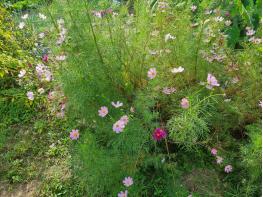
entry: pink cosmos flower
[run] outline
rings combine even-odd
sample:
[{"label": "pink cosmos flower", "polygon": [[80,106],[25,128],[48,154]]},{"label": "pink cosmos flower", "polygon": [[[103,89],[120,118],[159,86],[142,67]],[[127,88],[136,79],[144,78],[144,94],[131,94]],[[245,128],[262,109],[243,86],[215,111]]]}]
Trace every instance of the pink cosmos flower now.
[{"label": "pink cosmos flower", "polygon": [[79,130],[75,129],[74,129],[70,132],[70,136],[71,140],[77,140],[79,137]]},{"label": "pink cosmos flower", "polygon": [[233,169],[231,165],[227,165],[227,167],[226,165],[224,170],[227,174],[228,173],[232,172]]},{"label": "pink cosmos flower", "polygon": [[133,179],[130,177],[125,177],[123,181],[123,184],[127,187],[131,186],[132,184],[133,186]]},{"label": "pink cosmos flower", "polygon": [[27,96],[29,100],[33,101],[34,99],[34,93],[32,91],[28,91],[30,92],[27,92]]},{"label": "pink cosmos flower", "polygon": [[117,133],[121,133],[125,127],[125,125],[123,121],[119,120],[117,122],[113,124],[113,131],[115,131]]},{"label": "pink cosmos flower", "polygon": [[216,156],[216,162],[217,164],[221,164],[223,162],[223,158],[219,156]]},{"label": "pink cosmos flower", "polygon": [[48,62],[48,55],[46,54],[44,54],[42,58],[43,63],[44,62]]},{"label": "pink cosmos flower", "polygon": [[106,106],[102,106],[100,109],[99,111],[98,109],[99,116],[104,117],[108,114],[108,108]]},{"label": "pink cosmos flower", "polygon": [[218,82],[216,78],[214,77],[216,76],[211,75],[213,74],[208,73],[207,80],[207,86],[205,86],[209,89],[211,89],[215,86],[220,86],[220,84],[218,84]]},{"label": "pink cosmos flower", "polygon": [[156,68],[150,68],[147,74],[148,76],[148,78],[153,79],[156,77],[157,73]]},{"label": "pink cosmos flower", "polygon": [[124,104],[119,101],[115,102],[117,103],[111,102],[112,106],[116,107],[114,108],[118,108],[122,106],[124,106],[122,105]]},{"label": "pink cosmos flower", "polygon": [[154,139],[154,140],[159,141],[165,138],[167,135],[166,131],[160,128],[156,128],[152,135]]},{"label": "pink cosmos flower", "polygon": [[211,154],[214,156],[218,155],[217,154],[217,149],[213,148],[211,150]]},{"label": "pink cosmos flower", "polygon": [[183,98],[181,101],[181,107],[185,109],[189,108],[189,102],[187,98]]},{"label": "pink cosmos flower", "polygon": [[122,190],[119,194],[118,192],[118,197],[128,197],[128,191],[126,189],[124,193]]},{"label": "pink cosmos flower", "polygon": [[124,123],[125,126],[128,122],[129,120],[129,117],[126,115],[125,115],[121,117],[120,120],[121,121]]}]

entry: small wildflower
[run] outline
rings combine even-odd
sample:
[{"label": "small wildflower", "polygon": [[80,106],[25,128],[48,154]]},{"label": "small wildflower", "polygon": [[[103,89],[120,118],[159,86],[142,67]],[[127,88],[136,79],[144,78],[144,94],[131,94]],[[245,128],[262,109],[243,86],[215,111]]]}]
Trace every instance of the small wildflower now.
[{"label": "small wildflower", "polygon": [[207,15],[209,15],[213,13],[213,10],[206,10],[205,13]]},{"label": "small wildflower", "polygon": [[60,56],[56,56],[56,60],[59,61],[63,61],[67,58],[66,57],[65,55],[58,55]]},{"label": "small wildflower", "polygon": [[128,191],[126,189],[124,193],[122,190],[119,194],[118,192],[118,197],[128,197]]},{"label": "small wildflower", "polygon": [[46,91],[42,88],[40,88],[37,90],[39,94],[42,94]]},{"label": "small wildflower", "polygon": [[225,23],[226,26],[230,26],[232,24],[231,20],[226,20]]},{"label": "small wildflower", "polygon": [[104,106],[103,105],[100,109],[99,111],[98,109],[99,116],[104,117],[108,114],[108,108]]},{"label": "small wildflower", "polygon": [[260,38],[256,38],[253,36],[249,38],[249,42],[251,42],[255,44],[260,44],[261,43],[261,39]]},{"label": "small wildflower", "polygon": [[169,40],[173,40],[177,37],[171,35],[170,33],[169,33],[165,35],[165,42],[167,42]]},{"label": "small wildflower", "polygon": [[114,108],[118,108],[122,106],[124,106],[122,105],[124,104],[119,101],[115,102],[117,103],[111,102],[112,106],[116,107]]},{"label": "small wildflower", "polygon": [[41,33],[39,33],[38,37],[41,39],[45,37],[45,33],[43,32]]},{"label": "small wildflower", "polygon": [[247,30],[246,33],[247,36],[252,36],[256,33],[251,27],[247,27],[246,30]]},{"label": "small wildflower", "polygon": [[223,17],[219,16],[217,17],[215,17],[215,21],[217,22],[221,22],[225,19]]},{"label": "small wildflower", "polygon": [[189,102],[187,98],[183,98],[181,101],[181,107],[185,109],[189,108]]},{"label": "small wildflower", "polygon": [[56,92],[54,91],[50,91],[48,94],[48,98],[49,100],[53,100],[55,98],[56,94]]},{"label": "small wildflower", "polygon": [[233,169],[231,165],[227,165],[227,167],[226,165],[224,170],[227,174],[228,173],[232,172]]},{"label": "small wildflower", "polygon": [[121,133],[125,127],[125,125],[123,121],[119,120],[117,122],[113,124],[113,131],[115,131],[117,133]]},{"label": "small wildflower", "polygon": [[211,150],[211,154],[214,156],[218,155],[217,154],[217,149],[213,148]]},{"label": "small wildflower", "polygon": [[48,55],[46,54],[44,54],[42,58],[43,63],[44,62],[48,62]]},{"label": "small wildflower", "polygon": [[169,95],[175,92],[176,92],[176,88],[170,87],[171,88],[167,87],[164,87],[162,91],[163,93]]},{"label": "small wildflower", "polygon": [[127,187],[131,186],[132,184],[133,186],[133,179],[130,177],[125,177],[123,181],[123,184]]},{"label": "small wildflower", "polygon": [[34,99],[34,93],[32,91],[28,91],[30,92],[27,92],[27,96],[29,100],[33,101]]},{"label": "small wildflower", "polygon": [[135,112],[135,108],[134,107],[130,107],[130,112],[133,113]]},{"label": "small wildflower", "polygon": [[39,18],[43,20],[45,20],[47,18],[44,14],[40,13],[39,14]]},{"label": "small wildflower", "polygon": [[20,28],[18,29],[23,29],[25,27],[25,23],[24,22],[20,22],[18,26]]},{"label": "small wildflower", "polygon": [[129,120],[129,117],[126,115],[125,115],[121,117],[120,120],[121,121],[124,123],[125,126],[128,122]]},{"label": "small wildflower", "polygon": [[155,37],[159,35],[159,31],[157,30],[155,30],[151,32],[151,36],[154,36]]},{"label": "small wildflower", "polygon": [[29,15],[27,14],[23,14],[25,15],[21,16],[21,20],[22,19],[26,20],[27,19]]},{"label": "small wildflower", "polygon": [[196,5],[192,5],[191,7],[191,11],[194,12],[196,11],[197,7]]},{"label": "small wildflower", "polygon": [[18,75],[19,78],[21,78],[25,76],[26,72],[27,71],[23,69],[21,70],[20,71]]},{"label": "small wildflower", "polygon": [[231,101],[231,98],[227,99],[223,99],[225,100],[223,101],[227,103]]},{"label": "small wildflower", "polygon": [[181,66],[177,67],[179,68],[174,68],[170,71],[175,74],[177,73],[180,73],[184,71],[184,68]]},{"label": "small wildflower", "polygon": [[216,156],[216,162],[217,164],[221,164],[223,162],[223,158],[219,156]]},{"label": "small wildflower", "polygon": [[79,137],[79,130],[75,129],[71,131],[70,134],[70,138],[73,140],[77,140]]},{"label": "small wildflower", "polygon": [[205,86],[209,89],[211,89],[215,86],[220,86],[220,84],[218,84],[217,79],[216,80],[215,76],[211,75],[213,74],[208,73],[207,80],[207,86]]},{"label": "small wildflower", "polygon": [[165,138],[166,138],[167,134],[166,131],[160,128],[156,128],[154,132],[153,131],[153,135],[152,135],[154,140],[159,141]]},{"label": "small wildflower", "polygon": [[259,104],[259,105],[262,109],[262,101],[260,99]]},{"label": "small wildflower", "polygon": [[156,68],[150,68],[147,74],[148,76],[148,78],[153,79],[156,77],[157,73]]}]

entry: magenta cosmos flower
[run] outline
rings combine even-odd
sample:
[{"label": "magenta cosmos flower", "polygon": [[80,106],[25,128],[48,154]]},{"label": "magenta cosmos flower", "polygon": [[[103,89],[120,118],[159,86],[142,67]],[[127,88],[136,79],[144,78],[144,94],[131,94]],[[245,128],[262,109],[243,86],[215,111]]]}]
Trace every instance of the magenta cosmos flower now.
[{"label": "magenta cosmos flower", "polygon": [[211,89],[215,86],[220,86],[220,84],[218,84],[218,82],[216,78],[214,77],[216,76],[211,75],[213,74],[208,73],[207,80],[207,86],[205,86],[209,89]]},{"label": "magenta cosmos flower", "polygon": [[224,170],[227,174],[228,173],[232,172],[233,169],[231,165],[227,165],[227,167],[226,165]]},{"label": "magenta cosmos flower", "polygon": [[70,138],[73,140],[77,140],[79,137],[79,130],[75,129],[73,129],[70,133]]},{"label": "magenta cosmos flower", "polygon": [[213,148],[211,150],[211,154],[214,156],[218,155],[217,154],[217,149]]},{"label": "magenta cosmos flower", "polygon": [[133,186],[133,179],[130,177],[125,177],[123,181],[123,184],[127,187],[131,186],[132,184]]},{"label": "magenta cosmos flower", "polygon": [[44,56],[43,54],[42,61],[44,62],[48,62],[48,55],[46,53]]},{"label": "magenta cosmos flower", "polygon": [[104,117],[108,114],[108,108],[104,106],[103,105],[100,109],[99,111],[98,109],[98,112],[99,116]]},{"label": "magenta cosmos flower", "polygon": [[128,197],[128,191],[126,189],[124,192],[122,190],[119,194],[118,192],[118,197]]},{"label": "magenta cosmos flower", "polygon": [[166,131],[160,128],[156,128],[155,131],[154,130],[152,137],[153,135],[154,140],[159,141],[165,138],[167,135]]},{"label": "magenta cosmos flower", "polygon": [[181,101],[181,107],[185,109],[189,108],[189,102],[187,98],[183,98]]}]

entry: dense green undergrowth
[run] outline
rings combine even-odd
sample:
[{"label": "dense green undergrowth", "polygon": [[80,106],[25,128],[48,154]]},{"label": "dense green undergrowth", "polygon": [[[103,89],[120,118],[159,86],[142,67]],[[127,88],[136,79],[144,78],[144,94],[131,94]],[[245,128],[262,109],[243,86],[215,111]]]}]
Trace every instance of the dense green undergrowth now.
[{"label": "dense green undergrowth", "polygon": [[[34,51],[27,60],[32,57],[32,68],[18,67],[13,72],[5,72],[3,79],[10,78],[17,89],[6,87],[4,91],[12,89],[14,93],[21,92],[21,106],[16,106],[19,101],[4,103],[3,112],[11,113],[3,117],[12,120],[10,125],[25,123],[31,126],[34,113],[46,115],[38,117],[31,132],[37,132],[24,144],[10,153],[22,156],[28,152],[34,156],[47,151],[48,157],[61,158],[68,158],[66,166],[70,166],[70,178],[63,179],[61,174],[45,178],[38,194],[44,196],[118,196],[126,196],[120,192],[127,190],[129,196],[213,196],[258,196],[261,192],[261,53],[261,17],[259,13],[261,1],[251,4],[242,5],[237,2],[217,4],[213,1],[188,2],[184,1],[129,1],[128,4],[108,1],[57,0],[39,11],[43,14],[33,13],[26,19],[19,19],[17,24],[24,22],[24,27],[17,31],[21,35],[34,40],[27,49],[23,43],[23,51]],[[45,72],[52,71],[52,80],[41,81],[43,76],[34,76],[38,73],[37,66],[41,62],[47,66]],[[15,174],[19,171],[15,167],[15,172],[4,170],[3,177],[13,181],[22,176],[31,177],[30,172],[21,172],[27,175]],[[60,140],[50,147],[41,140],[36,140],[44,150],[29,149],[31,141],[42,138],[50,142]],[[12,109],[25,110],[26,106],[29,111],[26,122],[16,110],[12,116]],[[26,69],[27,73],[18,85],[16,76],[21,69]],[[127,187],[122,182],[125,177],[132,177],[133,184]],[[157,127],[167,134],[160,138],[156,137]],[[27,91],[33,91],[35,98],[30,100],[30,95],[26,97]],[[44,95],[39,93],[39,87],[45,89]],[[16,61],[24,56],[18,55],[13,57]],[[11,160],[17,156],[3,155]],[[116,107],[117,100],[123,104]],[[123,125],[123,118],[129,118]],[[44,54],[49,59],[43,60]],[[58,119],[63,114],[64,119]]]}]

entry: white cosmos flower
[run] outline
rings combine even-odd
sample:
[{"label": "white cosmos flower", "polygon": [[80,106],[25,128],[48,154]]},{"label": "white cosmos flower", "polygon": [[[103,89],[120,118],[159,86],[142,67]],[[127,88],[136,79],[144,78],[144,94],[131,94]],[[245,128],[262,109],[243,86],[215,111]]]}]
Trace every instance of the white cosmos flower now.
[{"label": "white cosmos flower", "polygon": [[43,31],[42,33],[38,33],[40,34],[38,35],[40,39],[44,38],[45,34]]},{"label": "white cosmos flower", "polygon": [[171,35],[170,33],[168,34],[166,34],[165,37],[165,42],[167,42],[169,40],[173,40],[177,37]]},{"label": "white cosmos flower", "polygon": [[43,20],[45,20],[47,18],[44,14],[40,13],[39,14],[39,18]]},{"label": "white cosmos flower", "polygon": [[37,90],[39,94],[42,94],[46,91],[42,88],[40,88]]},{"label": "white cosmos flower", "polygon": [[25,23],[24,22],[20,22],[18,26],[20,28],[18,29],[23,29],[25,27]]},{"label": "white cosmos flower", "polygon": [[21,69],[18,75],[19,78],[25,77],[23,76],[26,74],[26,70],[22,69],[22,71]]},{"label": "white cosmos flower", "polygon": [[25,19],[24,20],[28,18],[29,15],[27,14],[23,14],[25,15],[21,16],[21,19]]},{"label": "white cosmos flower", "polygon": [[194,12],[196,11],[197,7],[196,5],[192,5],[191,7],[191,11]]},{"label": "white cosmos flower", "polygon": [[65,55],[58,55],[60,56],[56,56],[56,60],[59,61],[63,61],[67,58],[66,57]]},{"label": "white cosmos flower", "polygon": [[115,102],[117,103],[111,102],[111,104],[116,108],[120,108],[118,107],[124,106],[122,105],[124,104],[119,101]]},{"label": "white cosmos flower", "polygon": [[217,22],[221,22],[225,19],[223,17],[219,16],[217,17],[215,17],[215,21]]},{"label": "white cosmos flower", "polygon": [[175,74],[177,73],[180,73],[184,71],[184,68],[180,66],[181,67],[175,68],[174,68],[170,71]]},{"label": "white cosmos flower", "polygon": [[226,22],[225,20],[225,25],[228,26],[230,26],[232,24],[231,20],[227,20]]}]

